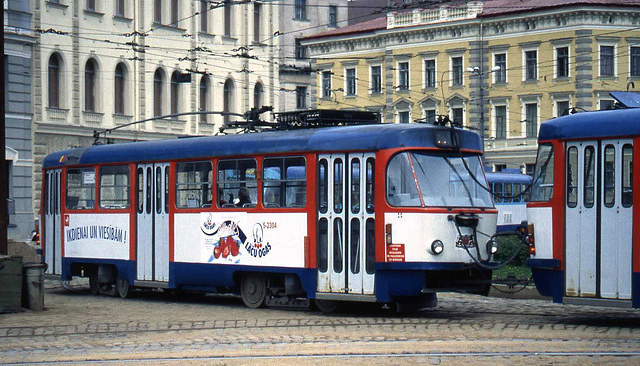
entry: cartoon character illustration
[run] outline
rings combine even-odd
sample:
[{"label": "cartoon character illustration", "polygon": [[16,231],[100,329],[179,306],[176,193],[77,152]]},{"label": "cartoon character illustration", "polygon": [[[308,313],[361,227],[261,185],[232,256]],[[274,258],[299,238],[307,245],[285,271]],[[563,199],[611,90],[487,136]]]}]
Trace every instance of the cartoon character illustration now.
[{"label": "cartoon character illustration", "polygon": [[240,262],[240,247],[246,239],[246,236],[238,225],[238,223],[231,220],[227,220],[221,223],[215,223],[209,214],[202,224],[201,231],[207,236],[212,238],[207,240],[212,244],[213,250],[207,262],[217,261],[221,260],[236,263]]}]

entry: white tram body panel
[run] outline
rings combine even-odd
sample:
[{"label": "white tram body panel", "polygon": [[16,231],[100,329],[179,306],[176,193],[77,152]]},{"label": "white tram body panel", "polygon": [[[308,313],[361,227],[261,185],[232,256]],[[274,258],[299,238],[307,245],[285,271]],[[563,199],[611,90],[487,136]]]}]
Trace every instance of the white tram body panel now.
[{"label": "white tram body panel", "polygon": [[307,213],[271,213],[249,214],[245,212],[201,212],[203,213],[176,214],[174,220],[175,262],[227,264],[297,268],[303,268],[305,264],[305,248],[303,244],[307,233]]},{"label": "white tram body panel", "polygon": [[[452,220],[455,215],[450,213],[445,214],[437,213],[384,213],[385,226],[391,224],[392,232],[392,243],[387,245],[387,250],[385,254],[387,262],[425,262],[458,263],[473,263],[473,260],[462,245],[456,245],[459,235],[455,224]],[[481,232],[489,232],[495,228],[498,214],[479,214],[477,233],[479,242],[478,246],[482,258],[487,258],[486,242],[491,238],[482,236]],[[431,252],[431,244],[437,240],[442,241],[445,248],[441,254],[435,254]],[[460,227],[460,234],[469,236],[473,233],[470,227]],[[476,248],[468,248],[472,255],[477,256]]]},{"label": "white tram body panel", "polygon": [[126,213],[120,214],[94,214],[85,213],[81,214],[64,214],[64,257],[128,260],[130,256],[130,215]]},{"label": "white tram body panel", "polygon": [[536,243],[536,258],[550,259],[553,258],[553,240],[552,207],[537,207],[533,208],[529,207],[527,210],[527,218],[530,223],[535,222],[534,231],[534,235]]}]

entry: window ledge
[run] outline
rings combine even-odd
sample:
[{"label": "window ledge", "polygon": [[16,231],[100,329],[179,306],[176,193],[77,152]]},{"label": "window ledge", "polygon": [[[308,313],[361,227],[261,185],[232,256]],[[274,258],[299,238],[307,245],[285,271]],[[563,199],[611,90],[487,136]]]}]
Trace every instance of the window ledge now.
[{"label": "window ledge", "polygon": [[95,10],[84,9],[84,14],[88,15],[93,16],[101,17],[105,15],[104,13],[100,12],[99,12]]},{"label": "window ledge", "polygon": [[60,9],[65,9],[69,7],[70,6],[66,4],[62,4],[58,2],[46,1],[46,3],[48,6],[62,8]]},{"label": "window ledge", "polygon": [[114,15],[113,18],[114,20],[122,22],[127,22],[129,23],[133,21],[133,19],[131,18],[129,18],[123,15]]}]

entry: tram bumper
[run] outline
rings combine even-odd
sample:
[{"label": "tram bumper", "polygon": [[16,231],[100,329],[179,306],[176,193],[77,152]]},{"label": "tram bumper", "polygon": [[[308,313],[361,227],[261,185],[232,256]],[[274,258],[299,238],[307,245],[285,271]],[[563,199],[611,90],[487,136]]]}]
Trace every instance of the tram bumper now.
[{"label": "tram bumper", "polygon": [[491,285],[491,271],[482,269],[474,263],[417,263],[405,262],[403,263],[377,263],[376,292],[378,301],[389,302],[400,297],[415,296],[440,292],[460,292],[487,295]]}]

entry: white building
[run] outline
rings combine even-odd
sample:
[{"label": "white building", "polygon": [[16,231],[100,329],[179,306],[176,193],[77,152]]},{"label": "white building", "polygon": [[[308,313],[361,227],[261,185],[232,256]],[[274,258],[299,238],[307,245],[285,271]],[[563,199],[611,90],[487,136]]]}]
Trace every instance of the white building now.
[{"label": "white building", "polygon": [[130,123],[158,116],[200,111],[223,111],[241,114],[257,105],[277,105],[278,101],[274,99],[279,86],[278,52],[280,38],[274,37],[283,6],[273,2],[154,0],[137,1],[119,0],[32,0],[33,28],[38,35],[33,54],[33,131],[36,191],[40,191],[40,165],[43,157],[54,151],[93,143],[94,131],[120,128],[103,135],[118,142],[176,137],[180,135],[209,135],[217,132],[224,122],[244,119],[234,116],[223,116],[219,114],[177,116],[124,126]]},{"label": "white building", "polygon": [[309,57],[306,48],[300,45],[299,39],[314,34],[346,26],[348,13],[347,0],[279,0],[277,37],[279,42],[278,56],[280,92],[277,98],[280,102],[275,106],[278,111],[289,111],[312,108],[310,95],[315,94],[315,84],[316,72],[312,70]]}]

